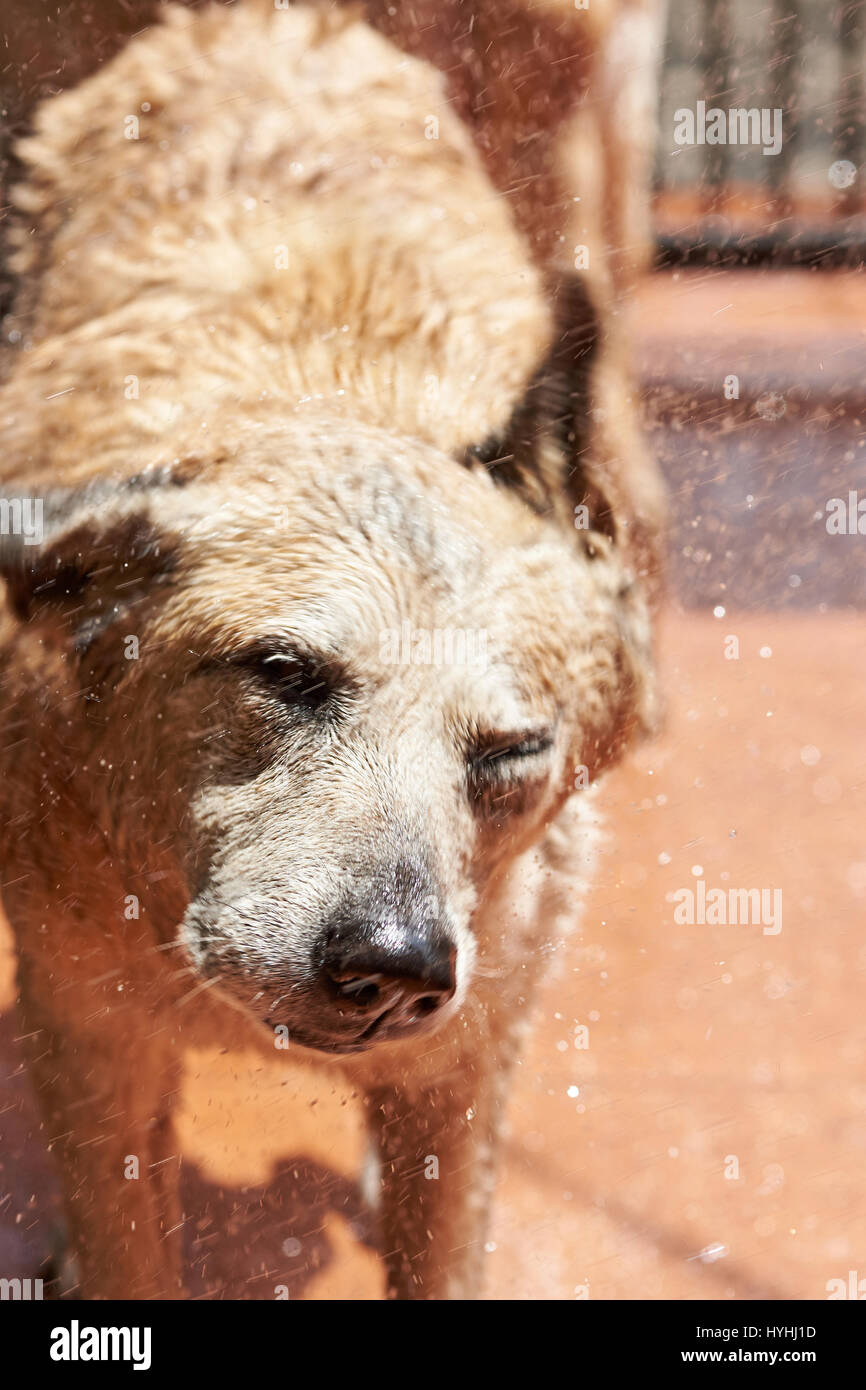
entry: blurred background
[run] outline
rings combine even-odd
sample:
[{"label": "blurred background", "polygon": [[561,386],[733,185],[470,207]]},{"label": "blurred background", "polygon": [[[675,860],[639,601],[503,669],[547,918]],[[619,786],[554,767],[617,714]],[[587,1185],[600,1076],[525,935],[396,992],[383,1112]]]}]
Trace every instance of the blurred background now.
[{"label": "blurred background", "polygon": [[[658,643],[669,712],[664,733],[609,777],[605,792],[610,834],[584,923],[540,1002],[537,1036],[519,1072],[501,1190],[489,1246],[488,1296],[524,1298],[825,1298],[842,1286],[866,1298],[866,933],[866,741],[863,716],[866,637],[866,160],[864,6],[859,0],[670,0],[661,50],[653,189],[653,261],[626,311],[646,428],[670,488],[669,592]],[[191,1057],[181,1122],[194,1296],[268,1298],[279,1281],[296,1297],[379,1297],[382,1289],[372,1223],[358,1187],[363,1138],[352,1097],[303,1074],[230,1053]],[[35,1105],[16,1052],[11,944],[0,945],[0,1273],[33,1275],[50,1257],[56,1190]],[[0,77],[7,134],[24,128],[33,102],[97,65],[145,21],[153,7],[131,1],[52,5],[3,0],[8,61]],[[710,886],[782,890],[783,929],[677,924],[673,894],[701,878]],[[678,112],[704,108],[782,110],[780,153],[764,156],[760,145],[679,144]],[[846,529],[827,527],[835,498],[845,503]]]},{"label": "blurred background", "polygon": [[[862,180],[866,86],[862,4],[803,0],[668,0],[667,29],[659,96],[659,137],[655,166],[655,227],[663,250],[702,262],[718,262],[721,248],[723,263],[769,260],[800,264],[860,264],[866,227]],[[706,107],[780,109],[783,138],[776,153],[765,156],[761,143],[675,145],[671,140],[677,110],[695,107],[702,100]]]}]

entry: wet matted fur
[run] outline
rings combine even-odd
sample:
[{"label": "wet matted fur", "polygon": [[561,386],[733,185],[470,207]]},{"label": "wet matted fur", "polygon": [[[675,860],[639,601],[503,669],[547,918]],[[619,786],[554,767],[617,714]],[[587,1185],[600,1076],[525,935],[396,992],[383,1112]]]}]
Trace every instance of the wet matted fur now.
[{"label": "wet matted fur", "polygon": [[[562,274],[553,251],[572,231],[554,154],[544,154],[547,222],[509,190],[531,104],[501,114],[502,146],[471,124],[488,79],[466,63],[461,101],[429,63],[407,55],[350,10],[248,4],[193,13],[174,8],[94,77],[39,109],[16,199],[17,349],[0,396],[5,500],[40,499],[41,534],[4,534],[2,857],[5,905],[19,945],[23,1034],[61,1168],[84,1297],[179,1297],[182,1286],[177,1195],[162,1160],[174,1151],[170,1108],[186,1043],[204,1023],[273,1050],[275,1029],[314,1065],[343,1067],[365,1093],[382,1166],[382,1211],[391,1295],[442,1299],[476,1293],[504,1099],[537,984],[575,915],[594,860],[593,783],[653,712],[647,590],[652,588],[660,493],[636,434],[610,312],[618,278],[597,212],[594,274]],[[321,984],[330,942],[406,932],[450,950],[452,988],[425,1013],[372,1015],[367,1031]],[[526,6],[574,56],[577,93],[605,53],[606,25],[552,5]],[[580,150],[576,115],[562,98],[567,151]],[[127,1154],[141,1155],[141,1181],[123,1180]],[[423,1177],[428,1154],[439,1158],[439,1181]]]}]

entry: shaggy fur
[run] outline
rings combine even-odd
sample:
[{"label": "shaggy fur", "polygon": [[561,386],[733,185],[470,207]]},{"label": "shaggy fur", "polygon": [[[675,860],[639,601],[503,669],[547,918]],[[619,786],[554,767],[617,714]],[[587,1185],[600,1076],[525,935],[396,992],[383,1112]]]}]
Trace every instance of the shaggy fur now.
[{"label": "shaggy fur", "polygon": [[[583,774],[592,782],[652,713],[646,600],[659,493],[641,454],[616,462],[629,405],[604,326],[606,290],[539,266],[431,66],[407,56],[350,12],[254,5],[167,14],[96,76],[43,106],[21,152],[29,173],[16,192],[19,350],[0,395],[3,495],[43,500],[43,538],[0,537],[8,600],[0,631],[4,678],[2,789],[4,903],[19,942],[23,1033],[63,1175],[70,1229],[85,1297],[177,1297],[181,1288],[177,1196],[162,1160],[173,1151],[170,1110],[184,1046],[201,1023],[271,1047],[278,1027],[316,1064],[345,1067],[365,1093],[382,1164],[384,1241],[392,1296],[438,1298],[475,1293],[504,1098],[535,988],[589,876],[595,831]],[[357,1047],[317,994],[321,938],[329,922],[377,918],[445,933],[456,949],[456,993],[415,1031]],[[484,662],[392,661],[387,643],[408,624],[412,633],[482,633]],[[141,1156],[142,1181],[123,1180],[125,1155]],[[424,1181],[424,1158],[439,1157],[440,1181]]]}]

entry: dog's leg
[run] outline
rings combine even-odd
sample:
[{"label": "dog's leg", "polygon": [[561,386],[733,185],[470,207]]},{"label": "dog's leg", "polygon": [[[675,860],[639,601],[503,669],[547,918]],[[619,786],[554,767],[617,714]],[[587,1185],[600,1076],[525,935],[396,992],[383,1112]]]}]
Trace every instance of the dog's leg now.
[{"label": "dog's leg", "polygon": [[465,1058],[460,1068],[438,1082],[411,1092],[398,1086],[369,1091],[370,1124],[377,1139],[381,1165],[381,1213],[388,1297],[400,1299],[459,1299],[479,1296],[484,1248],[511,1060],[500,1042],[492,1040],[471,1058]]},{"label": "dog's leg", "polygon": [[[180,1215],[177,1191],[178,1161],[169,1108],[177,1084],[173,1052],[156,1018],[137,1009],[122,1006],[109,1018],[104,1007],[82,1023],[64,1010],[62,1016],[46,1013],[46,995],[23,986],[22,993],[23,1028],[33,1081],[42,1107],[45,1136],[58,1162],[66,1209],[70,1248],[79,1282],[75,1294],[86,1299],[146,1299],[180,1297]],[[82,1006],[82,1019],[90,1012]]]}]

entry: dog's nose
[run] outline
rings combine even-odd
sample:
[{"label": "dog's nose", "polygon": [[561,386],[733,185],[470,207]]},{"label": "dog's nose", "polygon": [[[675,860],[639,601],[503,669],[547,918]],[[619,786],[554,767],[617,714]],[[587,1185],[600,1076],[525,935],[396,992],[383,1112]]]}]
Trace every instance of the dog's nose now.
[{"label": "dog's nose", "polygon": [[368,934],[359,933],[333,938],[327,944],[323,962],[323,972],[342,1009],[358,1021],[379,1019],[389,1033],[408,1028],[444,1005],[454,994],[456,987],[456,949],[447,938],[420,935],[390,926],[380,926]]}]

